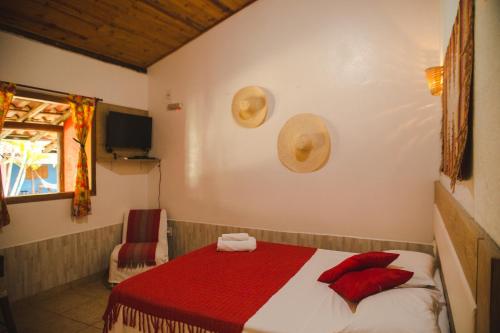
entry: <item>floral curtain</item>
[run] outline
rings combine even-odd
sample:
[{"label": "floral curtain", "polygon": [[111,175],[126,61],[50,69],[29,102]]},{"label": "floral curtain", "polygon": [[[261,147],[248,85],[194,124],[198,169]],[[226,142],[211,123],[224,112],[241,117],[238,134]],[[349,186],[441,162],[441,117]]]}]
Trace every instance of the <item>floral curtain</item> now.
[{"label": "floral curtain", "polygon": [[[15,94],[15,90],[16,88],[15,84],[10,83],[0,82],[0,131],[2,130],[4,123],[6,117],[12,100]],[[3,190],[1,171],[0,172],[0,229],[10,223],[10,217],[8,212]]]},{"label": "floral curtain", "polygon": [[89,183],[88,166],[88,161],[85,149],[85,144],[92,125],[92,121],[95,108],[95,99],[71,95],[68,100],[71,109],[76,138],[74,139],[80,146],[77,168],[77,172],[72,207],[72,216],[77,217],[81,217],[89,215],[91,212],[90,187]]}]

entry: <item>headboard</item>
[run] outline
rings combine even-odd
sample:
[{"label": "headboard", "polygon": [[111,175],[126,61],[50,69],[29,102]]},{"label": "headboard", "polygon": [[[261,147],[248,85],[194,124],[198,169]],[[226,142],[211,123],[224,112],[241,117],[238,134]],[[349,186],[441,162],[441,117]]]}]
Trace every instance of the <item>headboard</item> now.
[{"label": "headboard", "polygon": [[440,183],[435,182],[435,203],[434,226],[435,238],[451,313],[450,317],[453,321],[451,325],[457,333],[475,333],[500,332],[500,249],[489,236]]}]

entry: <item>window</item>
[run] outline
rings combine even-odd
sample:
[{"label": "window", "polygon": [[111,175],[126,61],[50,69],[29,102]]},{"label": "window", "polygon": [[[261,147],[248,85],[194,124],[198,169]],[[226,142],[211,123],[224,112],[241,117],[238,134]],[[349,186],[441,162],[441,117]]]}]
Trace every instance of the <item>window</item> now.
[{"label": "window", "polygon": [[[70,108],[64,98],[41,94],[29,91],[19,91],[13,99],[0,136],[0,147],[2,179],[3,189],[8,203],[48,200],[72,197],[74,188],[79,148],[79,144],[73,140],[74,134]],[[89,173],[92,194],[95,194],[95,140],[94,136],[95,119],[91,131],[86,143],[86,150],[89,162]]]}]

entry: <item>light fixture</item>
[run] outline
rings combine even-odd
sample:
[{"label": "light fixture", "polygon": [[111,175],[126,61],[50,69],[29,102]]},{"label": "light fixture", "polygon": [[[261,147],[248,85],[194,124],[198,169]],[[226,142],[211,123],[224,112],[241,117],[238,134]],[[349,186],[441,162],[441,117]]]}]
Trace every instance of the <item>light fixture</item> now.
[{"label": "light fixture", "polygon": [[183,108],[183,104],[181,103],[170,103],[168,104],[167,105],[167,111],[181,111]]},{"label": "light fixture", "polygon": [[433,96],[439,96],[442,94],[443,86],[443,66],[435,66],[437,67],[432,67],[428,68],[425,70],[428,86],[430,91]]}]

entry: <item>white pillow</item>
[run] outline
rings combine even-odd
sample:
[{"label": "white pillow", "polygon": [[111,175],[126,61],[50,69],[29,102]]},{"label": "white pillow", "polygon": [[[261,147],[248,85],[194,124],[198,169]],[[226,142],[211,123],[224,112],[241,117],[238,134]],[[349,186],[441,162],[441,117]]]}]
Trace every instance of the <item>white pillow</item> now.
[{"label": "white pillow", "polygon": [[422,288],[399,288],[388,290],[368,297],[364,299],[359,303],[351,321],[340,333],[440,333],[437,316],[439,310],[439,306],[435,295],[438,291]]},{"label": "white pillow", "polygon": [[399,287],[435,287],[434,273],[435,269],[435,261],[434,257],[424,253],[400,250],[390,250],[384,252],[396,253],[400,254],[396,260],[389,265],[389,268],[394,267],[398,267],[413,272],[414,274],[411,279]]}]

